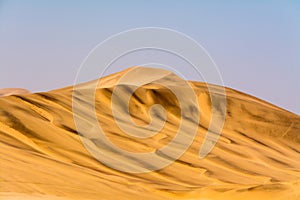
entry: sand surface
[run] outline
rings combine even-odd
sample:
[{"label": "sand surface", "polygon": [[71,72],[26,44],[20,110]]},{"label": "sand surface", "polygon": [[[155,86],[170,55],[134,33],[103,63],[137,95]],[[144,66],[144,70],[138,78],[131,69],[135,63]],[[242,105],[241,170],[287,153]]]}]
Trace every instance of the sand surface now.
[{"label": "sand surface", "polygon": [[0,89],[0,97],[13,95],[24,94],[28,94],[31,92],[25,89],[19,88],[3,88],[5,89]]},{"label": "sand surface", "polygon": [[[227,102],[226,119],[220,139],[209,155],[202,159],[199,158],[199,149],[207,132],[211,117],[211,103],[206,84],[197,82],[190,82],[196,95],[200,108],[200,120],[196,136],[192,144],[182,156],[169,166],[154,172],[133,174],[116,170],[106,166],[93,157],[84,146],[75,126],[72,111],[72,98],[73,86],[42,93],[0,97],[0,199],[10,200],[21,199],[36,199],[65,200],[69,199],[88,200],[169,200],[180,199],[189,200],[270,199],[295,200],[300,199],[300,117],[259,99],[231,89],[226,88]],[[156,70],[153,71],[154,79],[150,78],[149,68],[146,75],[143,68],[132,68],[148,83],[138,89],[130,99],[129,108],[132,120],[138,125],[147,125],[150,121],[148,110],[153,104],[161,104],[167,112],[167,120],[160,132],[149,138],[135,138],[124,133],[117,125],[112,115],[111,105],[112,91],[120,78],[126,71],[118,73],[102,78],[101,83],[96,92],[96,111],[99,122],[110,141],[124,150],[134,152],[150,152],[168,144],[175,135],[181,120],[180,115],[181,108],[173,94],[166,87],[153,83],[159,79],[161,83],[172,80],[172,73],[167,73],[159,77]],[[92,81],[81,85],[84,96],[84,88],[96,83]],[[218,96],[220,88],[214,85],[214,94]],[[88,124],[89,118],[83,113],[81,117],[85,119]],[[110,152],[106,147],[100,145],[103,151]],[[111,153],[111,159],[118,155]],[[119,100],[122,104],[122,95]],[[0,95],[4,93],[0,89]]]}]

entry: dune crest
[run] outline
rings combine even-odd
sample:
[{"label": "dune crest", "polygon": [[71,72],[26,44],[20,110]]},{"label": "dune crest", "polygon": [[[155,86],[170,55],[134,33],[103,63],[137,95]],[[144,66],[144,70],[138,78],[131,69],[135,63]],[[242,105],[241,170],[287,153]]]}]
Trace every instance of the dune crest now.
[{"label": "dune crest", "polygon": [[4,89],[0,89],[0,97],[13,95],[24,94],[28,94],[31,92],[25,89],[19,88],[2,88]]},{"label": "dune crest", "polygon": [[[82,138],[78,132],[74,123],[72,105],[73,86],[47,92],[23,95],[0,97],[0,147],[2,151],[0,158],[0,199],[43,199],[78,199],[96,200],[100,199],[113,200],[149,199],[154,200],[168,200],[181,199],[190,200],[207,199],[300,199],[300,117],[266,102],[240,92],[226,88],[226,117],[221,136],[210,154],[203,159],[199,159],[199,151],[210,123],[212,112],[212,105],[206,83],[189,82],[196,96],[200,109],[200,118],[197,123],[197,132],[192,144],[183,155],[169,166],[154,172],[131,174],[113,169],[100,162],[92,156],[82,143],[82,139],[93,141],[94,138]],[[155,75],[151,76],[148,69],[136,67],[91,82],[80,84],[79,100],[83,98],[86,90],[92,85],[98,85],[95,95],[96,116],[108,139],[114,144],[125,151],[142,153],[155,151],[168,144],[174,138],[179,127],[181,108],[173,93],[167,88],[155,82],[164,83],[168,82],[175,87],[181,87],[173,81],[173,73],[165,71],[161,74],[154,70]],[[129,100],[129,110],[132,121],[141,126],[145,126],[151,122],[149,112],[152,105],[159,104],[165,109],[167,119],[162,129],[156,134],[148,138],[137,138],[123,132],[116,124],[111,107],[112,93],[119,80],[129,70],[136,70],[139,79],[148,82],[136,90]],[[100,141],[99,148],[110,155],[110,159],[119,159],[116,155]],[[220,98],[220,86],[212,86],[214,95],[216,99]],[[84,112],[77,115],[91,124],[90,116]],[[88,102],[82,101],[82,105],[87,108],[91,106]],[[124,84],[125,89],[131,90],[130,84]],[[121,95],[117,100],[122,104],[124,100]],[[168,159],[165,155],[156,153],[163,158]],[[192,123],[196,123],[194,119],[188,119]]]}]

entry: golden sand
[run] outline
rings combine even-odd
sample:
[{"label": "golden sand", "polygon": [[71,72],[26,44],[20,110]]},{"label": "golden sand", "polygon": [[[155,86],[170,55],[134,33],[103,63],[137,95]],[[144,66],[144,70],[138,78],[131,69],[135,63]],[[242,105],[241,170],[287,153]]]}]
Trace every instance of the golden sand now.
[{"label": "golden sand", "polygon": [[[72,98],[73,86],[43,93],[10,95],[0,98],[0,199],[11,200],[20,199],[37,200],[41,199],[60,200],[72,199],[85,200],[169,200],[180,199],[189,200],[270,199],[295,200],[300,199],[300,117],[296,115],[256,98],[226,87],[227,103],[226,120],[219,141],[210,154],[203,159],[199,159],[199,148],[202,143],[210,121],[212,107],[206,84],[197,82],[190,82],[197,96],[200,107],[200,120],[196,137],[189,149],[177,160],[172,164],[155,172],[133,174],[121,172],[106,166],[93,157],[84,146],[75,128],[72,111]],[[141,125],[146,125],[150,120],[148,112],[150,107],[157,103],[162,105],[166,110],[168,118],[162,130],[157,134],[149,138],[140,139],[127,135],[119,129],[112,116],[111,103],[112,91],[119,78],[127,71],[123,71],[103,78],[96,94],[96,105],[99,122],[108,138],[117,146],[125,150],[135,152],[149,152],[168,144],[175,135],[180,123],[180,106],[171,92],[167,88],[150,82],[138,89],[130,100],[130,113],[134,122]],[[214,94],[218,94],[219,87],[214,85]],[[141,69],[140,77],[146,76]]]},{"label": "golden sand", "polygon": [[22,94],[29,94],[30,92],[28,90],[20,88],[3,88],[5,89],[0,89],[0,97],[13,95]]}]

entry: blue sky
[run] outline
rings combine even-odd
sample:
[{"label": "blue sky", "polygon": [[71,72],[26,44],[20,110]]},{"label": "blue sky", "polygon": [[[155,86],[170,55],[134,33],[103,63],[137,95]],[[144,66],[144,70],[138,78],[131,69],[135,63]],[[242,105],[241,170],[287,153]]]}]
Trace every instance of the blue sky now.
[{"label": "blue sky", "polygon": [[[74,82],[77,71],[83,60],[96,45],[110,36],[119,32],[134,28],[151,26],[168,28],[176,30],[188,35],[204,46],[218,66],[226,86],[240,90],[268,101],[300,115],[300,11],[300,1],[198,1],[141,1],[65,1],[53,0],[49,1],[15,0],[0,0],[0,88],[13,87],[23,87],[35,92],[40,91],[45,91],[70,85]],[[193,79],[193,74],[188,74],[187,78]]]}]

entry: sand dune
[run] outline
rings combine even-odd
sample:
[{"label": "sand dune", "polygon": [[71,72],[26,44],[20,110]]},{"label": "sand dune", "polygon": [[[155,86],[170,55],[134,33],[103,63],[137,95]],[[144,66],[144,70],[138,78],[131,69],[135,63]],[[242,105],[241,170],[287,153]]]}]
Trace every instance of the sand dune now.
[{"label": "sand dune", "polygon": [[3,88],[5,89],[0,89],[0,97],[13,95],[22,94],[29,94],[30,92],[28,90],[20,88]]},{"label": "sand dune", "polygon": [[[203,159],[199,159],[199,150],[206,134],[211,118],[211,102],[206,83],[190,82],[195,93],[200,109],[200,120],[197,125],[197,132],[192,144],[182,156],[170,165],[157,171],[146,173],[127,173],[113,169],[103,164],[93,157],[81,142],[91,138],[80,138],[73,120],[72,101],[73,87],[68,87],[43,93],[10,95],[0,98],[0,143],[1,147],[0,164],[0,199],[49,199],[126,200],[137,199],[166,200],[183,199],[187,200],[230,199],[300,199],[300,117],[259,99],[226,87],[226,118],[220,138],[210,154]],[[172,82],[174,75],[169,72],[135,67],[103,78],[99,82],[95,81],[88,82],[80,85],[79,99],[84,98],[85,90],[91,85],[97,85],[95,106],[98,120],[106,135],[113,144],[126,151],[143,153],[154,151],[168,144],[175,136],[181,120],[180,114],[182,109],[171,90],[156,83]],[[129,108],[131,119],[138,125],[147,125],[151,120],[148,111],[153,104],[160,104],[165,108],[167,119],[159,133],[148,138],[136,138],[123,132],[117,125],[111,108],[112,92],[120,78],[131,69],[137,73],[136,78],[146,84],[136,90],[130,99]],[[99,148],[104,152],[108,152],[111,160],[119,157],[100,143]],[[220,87],[212,86],[214,95],[219,98]],[[83,113],[77,116],[89,121],[90,117]],[[125,84],[124,88],[128,91],[132,89],[130,85]],[[191,124],[196,123],[195,119],[186,118]],[[121,95],[118,100],[120,104],[124,103]],[[175,81],[173,87],[181,88]],[[85,107],[91,106],[82,102]],[[122,119],[123,113],[118,113]]]}]

